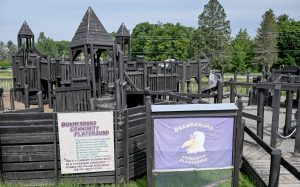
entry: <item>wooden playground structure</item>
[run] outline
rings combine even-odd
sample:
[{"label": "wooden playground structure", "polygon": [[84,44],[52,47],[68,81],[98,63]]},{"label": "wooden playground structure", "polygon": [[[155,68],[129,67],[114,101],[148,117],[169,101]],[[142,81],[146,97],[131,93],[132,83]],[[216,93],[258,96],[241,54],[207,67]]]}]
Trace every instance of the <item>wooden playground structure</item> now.
[{"label": "wooden playground structure", "polygon": [[[51,59],[41,54],[34,46],[34,34],[25,21],[18,34],[18,49],[13,58],[13,87],[10,91],[11,110],[4,110],[2,98],[3,91],[0,87],[0,111],[4,111],[0,115],[0,154],[2,155],[0,171],[1,180],[5,182],[16,181],[32,185],[41,184],[56,184],[63,179],[71,179],[81,184],[104,183],[119,183],[122,179],[126,181],[146,173],[147,169],[146,159],[147,145],[147,124],[149,104],[209,103],[208,99],[212,98],[214,103],[220,103],[224,102],[237,103],[240,109],[239,116],[246,120],[245,127],[240,125],[241,131],[240,137],[243,141],[244,135],[252,138],[253,142],[244,141],[244,155],[241,149],[240,163],[242,170],[249,174],[259,186],[277,186],[283,184],[284,180],[290,180],[292,185],[298,186],[300,178],[299,158],[295,160],[283,157],[278,144],[280,107],[285,109],[284,117],[285,121],[282,136],[289,136],[292,132],[295,139],[293,156],[300,153],[300,121],[300,112],[297,113],[297,118],[293,119],[293,113],[300,108],[299,100],[300,86],[300,71],[299,67],[286,66],[272,72],[250,80],[250,74],[246,74],[248,82],[238,82],[238,73],[229,81],[223,81],[220,75],[216,83],[204,87],[202,83],[203,76],[210,76],[210,61],[205,58],[194,61],[174,61],[150,62],[145,60],[143,56],[137,56],[136,61],[131,61],[130,54],[130,33],[122,22],[114,42],[92,9],[88,8],[70,44],[70,59]],[[116,167],[115,172],[101,172],[89,174],[80,174],[64,175],[60,174],[60,163],[57,133],[57,112],[107,111],[114,110],[115,147]],[[251,163],[251,150],[260,153],[264,150],[270,158],[264,161],[264,168],[256,168]],[[266,106],[272,106],[272,122],[267,137],[268,142],[264,141],[266,132],[264,120]],[[257,114],[251,114],[242,109],[248,107],[242,105],[243,98],[247,98],[247,105],[256,107]],[[14,101],[23,102],[26,110],[15,110]],[[53,114],[43,112],[44,103],[54,110]],[[279,179],[281,166],[287,170],[284,174],[287,179]],[[101,56],[105,52],[112,58],[107,61],[102,61]],[[197,92],[192,92],[191,86],[194,79],[197,84]],[[250,128],[247,120],[255,121],[257,128]],[[284,104],[280,99],[284,91],[286,95]],[[36,104],[39,108],[29,109],[31,105]],[[297,180],[292,180],[290,176]]]}]

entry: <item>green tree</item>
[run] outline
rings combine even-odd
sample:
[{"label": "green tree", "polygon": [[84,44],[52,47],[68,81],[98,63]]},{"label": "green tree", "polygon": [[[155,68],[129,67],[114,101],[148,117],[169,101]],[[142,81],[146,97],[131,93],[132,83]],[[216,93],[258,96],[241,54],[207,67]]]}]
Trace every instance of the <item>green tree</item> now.
[{"label": "green tree", "polygon": [[276,66],[283,65],[295,65],[299,66],[300,64],[300,21],[293,21],[295,20],[289,18],[288,15],[284,14],[285,15],[282,15],[277,18],[278,32],[278,39],[277,37],[278,45],[278,49],[279,51],[278,56],[278,60],[276,64]]},{"label": "green tree", "polygon": [[155,25],[151,24],[148,22],[145,22],[138,24],[135,26],[131,35],[131,47],[132,59],[136,59],[136,55],[146,55],[146,53],[145,48],[148,41],[149,40],[154,39],[150,36],[150,32],[154,29]]},{"label": "green tree", "polygon": [[199,26],[193,37],[194,55],[198,58],[199,56],[206,55],[210,60],[215,68],[224,68],[229,65],[230,57],[230,45],[229,45],[231,29],[230,28],[230,22],[226,18],[226,14],[224,9],[220,3],[216,0],[210,0],[204,7],[203,12],[199,15],[199,19],[198,24]]},{"label": "green tree", "polygon": [[13,53],[14,55],[17,50],[17,48],[15,44],[10,40],[6,43],[7,51],[7,53],[8,57],[6,57],[10,60],[11,60]]},{"label": "green tree", "polygon": [[175,59],[185,60],[188,59],[188,50],[187,50],[191,40],[193,28],[184,26],[178,23],[176,24],[168,23],[162,24],[164,23],[153,24],[147,23],[142,23],[137,25],[133,30],[132,36],[132,56],[134,59],[136,55],[144,55],[147,60],[158,60],[160,61],[172,58]]},{"label": "green tree", "polygon": [[277,59],[277,36],[278,38],[277,26],[275,16],[272,9],[267,10],[262,17],[263,19],[260,25],[260,28],[258,28],[257,33],[255,40],[255,44],[254,51],[255,56],[254,58],[255,62],[262,65],[263,72],[267,69],[268,73],[273,64],[276,63]]},{"label": "green tree", "polygon": [[54,40],[50,38],[45,36],[44,32],[41,32],[37,40],[36,47],[41,53],[48,56],[52,58],[56,58],[67,57],[69,56],[69,41],[54,41]]},{"label": "green tree", "polygon": [[241,29],[231,43],[232,51],[232,71],[244,72],[248,70],[253,69],[253,67],[251,67],[251,64],[253,60],[253,48],[254,44],[247,32],[245,28],[244,30]]},{"label": "green tree", "polygon": [[0,60],[2,60],[6,58],[7,50],[7,48],[3,41],[0,41]]}]

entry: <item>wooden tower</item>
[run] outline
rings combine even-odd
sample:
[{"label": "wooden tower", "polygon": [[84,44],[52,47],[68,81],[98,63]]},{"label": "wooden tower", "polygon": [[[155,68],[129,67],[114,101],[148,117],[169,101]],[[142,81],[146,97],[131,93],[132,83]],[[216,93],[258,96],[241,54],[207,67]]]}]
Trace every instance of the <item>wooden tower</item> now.
[{"label": "wooden tower", "polygon": [[92,94],[94,98],[97,98],[97,95],[100,96],[102,95],[101,91],[100,64],[100,57],[103,51],[107,51],[109,55],[110,55],[114,62],[116,61],[116,51],[114,42],[98,18],[90,6],[84,16],[70,44],[71,54],[71,63],[75,62],[77,57],[82,53],[85,58],[85,63],[87,75],[87,84],[92,86],[93,94]]},{"label": "wooden tower", "polygon": [[[34,95],[37,92],[42,90],[41,85],[39,71],[36,70],[39,69],[38,56],[42,56],[40,52],[35,48],[34,41],[34,35],[32,31],[28,25],[26,21],[25,21],[20,29],[17,37],[18,45],[18,49],[13,56],[13,64],[12,62],[13,69],[14,89],[28,89],[30,95]],[[17,95],[17,100],[22,101],[22,96],[23,93]]]},{"label": "wooden tower", "polygon": [[28,25],[26,21],[25,20],[18,34],[18,48],[21,48],[23,45],[25,49],[30,49],[34,48],[34,35],[32,31]]},{"label": "wooden tower", "polygon": [[123,51],[125,56],[127,56],[129,62],[130,60],[130,33],[128,29],[126,27],[124,23],[122,23],[119,28],[116,34],[115,41],[116,45]]}]

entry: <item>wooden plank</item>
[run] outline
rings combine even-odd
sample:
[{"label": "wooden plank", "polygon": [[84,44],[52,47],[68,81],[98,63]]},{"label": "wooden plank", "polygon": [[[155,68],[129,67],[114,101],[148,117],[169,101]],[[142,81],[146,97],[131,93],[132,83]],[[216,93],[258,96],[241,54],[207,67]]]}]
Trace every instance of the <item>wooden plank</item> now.
[{"label": "wooden plank", "polygon": [[134,115],[137,113],[145,113],[146,109],[144,104],[143,106],[133,107],[135,108],[129,108],[128,111],[129,116]]},{"label": "wooden plank", "polygon": [[48,119],[44,119],[46,120],[28,120],[18,121],[20,120],[16,121],[17,120],[7,121],[1,120],[0,122],[0,126],[16,126],[17,129],[17,126],[37,126],[46,125],[50,125],[52,124],[52,120]]},{"label": "wooden plank", "polygon": [[32,171],[14,172],[4,172],[3,176],[4,178],[4,180],[16,180],[39,179],[53,178],[54,176],[54,172],[53,170],[47,171],[48,170],[44,171]]},{"label": "wooden plank", "polygon": [[144,117],[142,118],[141,118],[133,120],[129,120],[128,124],[129,122],[129,128],[132,128],[137,126],[144,125],[146,122],[146,118]]},{"label": "wooden plank", "polygon": [[54,179],[49,179],[49,178],[47,179],[38,179],[22,180],[6,180],[3,182],[8,183],[12,184],[10,185],[20,186],[21,183],[23,187],[24,186],[47,186],[55,184],[54,181]]},{"label": "wooden plank", "polygon": [[54,158],[54,153],[50,153],[49,152],[45,153],[18,153],[4,154],[2,155],[2,159],[3,163],[9,163],[16,162],[14,163],[21,162],[30,162],[47,161],[52,161]]},{"label": "wooden plank", "polygon": [[21,121],[30,120],[48,119],[52,119],[52,114],[50,113],[1,113],[0,115],[1,121],[13,121],[17,120]]},{"label": "wooden plank", "polygon": [[91,90],[91,87],[89,86],[83,86],[77,87],[73,86],[75,87],[59,87],[55,89],[55,92],[67,92],[71,91],[86,90]]},{"label": "wooden plank", "polygon": [[51,133],[44,133],[36,134],[38,133],[34,133],[32,134],[17,134],[1,135],[0,140],[1,138],[1,143],[2,145],[13,144],[26,144],[31,143],[29,144],[38,143],[49,143],[53,142],[54,135]]},{"label": "wooden plank", "polygon": [[1,146],[2,150],[2,154],[13,153],[26,153],[43,152],[47,152],[52,153],[53,151],[53,144],[42,144],[38,145],[25,145]]},{"label": "wooden plank", "polygon": [[48,161],[44,162],[36,162],[18,163],[3,163],[3,170],[4,172],[9,171],[17,171],[40,170],[53,170],[54,168],[54,161]]},{"label": "wooden plank", "polygon": [[261,117],[251,114],[244,112],[242,112],[243,117],[251,119],[257,121],[261,121]]},{"label": "wooden plank", "polygon": [[140,112],[130,115],[129,116],[129,121],[144,117],[146,116],[146,114],[142,112]]},{"label": "wooden plank", "polygon": [[50,132],[52,131],[52,127],[49,125],[46,126],[42,125],[37,127],[19,127],[17,128],[13,126],[7,126],[1,127],[0,125],[0,134],[13,134],[26,133],[24,134],[33,133],[37,133],[37,132],[41,133],[45,133]]}]

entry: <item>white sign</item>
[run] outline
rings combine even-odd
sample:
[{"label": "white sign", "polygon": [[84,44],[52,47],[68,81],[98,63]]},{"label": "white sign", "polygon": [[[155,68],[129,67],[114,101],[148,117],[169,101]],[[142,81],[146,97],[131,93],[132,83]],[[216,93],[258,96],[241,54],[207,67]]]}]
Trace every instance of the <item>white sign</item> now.
[{"label": "white sign", "polygon": [[114,156],[114,139],[113,116],[113,112],[93,112],[89,113],[57,113],[58,118],[59,140],[60,148],[61,170],[62,174],[95,172],[106,171],[111,171],[115,169]]}]

